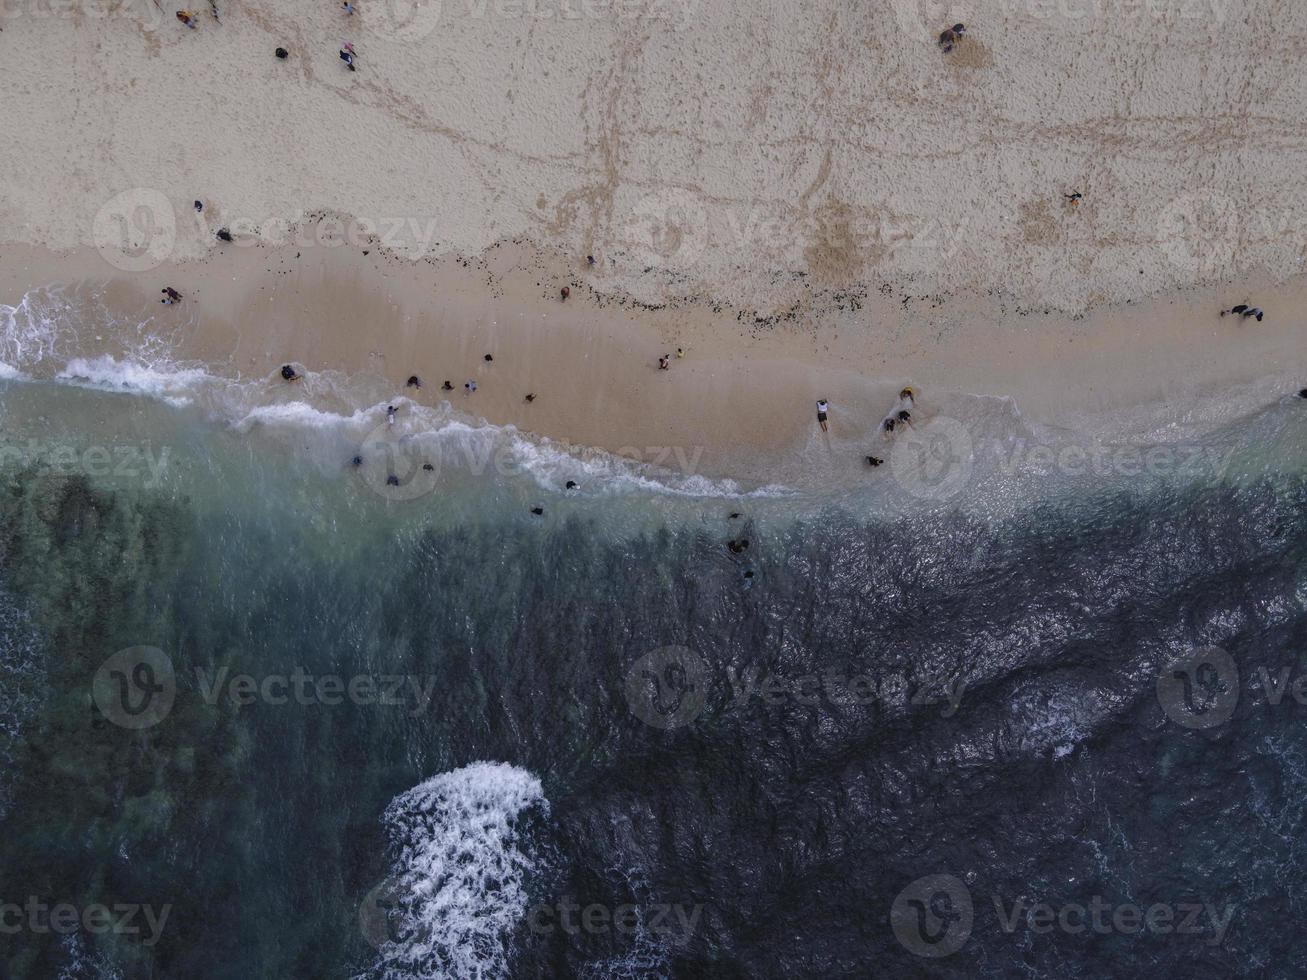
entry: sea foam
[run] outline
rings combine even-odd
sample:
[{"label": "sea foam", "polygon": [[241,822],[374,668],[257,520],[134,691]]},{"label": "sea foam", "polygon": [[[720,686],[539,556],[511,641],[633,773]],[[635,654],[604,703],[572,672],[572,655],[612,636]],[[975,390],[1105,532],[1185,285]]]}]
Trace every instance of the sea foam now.
[{"label": "sea foam", "polygon": [[497,978],[506,975],[510,956],[510,933],[527,912],[527,879],[536,868],[535,844],[523,826],[527,814],[545,815],[549,809],[539,779],[527,771],[505,763],[479,762],[436,776],[393,798],[383,816],[394,857],[391,876],[385,886],[390,920],[369,978]]}]

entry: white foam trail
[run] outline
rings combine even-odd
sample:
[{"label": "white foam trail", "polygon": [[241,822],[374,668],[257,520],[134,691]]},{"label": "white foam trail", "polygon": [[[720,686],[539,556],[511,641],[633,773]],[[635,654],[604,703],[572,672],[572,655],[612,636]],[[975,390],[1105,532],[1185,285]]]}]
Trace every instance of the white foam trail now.
[{"label": "white foam trail", "polygon": [[255,406],[235,425],[239,431],[247,431],[256,424],[307,426],[317,428],[355,427],[367,422],[373,410],[359,410],[348,416],[319,409],[303,401],[293,401],[279,404]]},{"label": "white foam trail", "polygon": [[73,358],[57,376],[58,380],[73,381],[91,386],[154,396],[178,406],[190,404],[197,386],[209,378],[204,369],[169,366],[158,367],[130,361],[119,361],[112,356],[106,355],[91,359]]},{"label": "white foam trail", "polygon": [[436,776],[394,798],[382,817],[396,855],[389,890],[396,900],[390,914],[401,918],[380,949],[371,975],[390,980],[401,978],[499,978],[508,974],[510,933],[525,914],[527,905],[526,880],[535,868],[534,843],[523,831],[522,819],[527,811],[549,812],[540,782],[532,773],[505,763],[480,762]]},{"label": "white foam trail", "polygon": [[0,379],[7,380],[24,379],[25,375],[11,364],[0,361]]}]

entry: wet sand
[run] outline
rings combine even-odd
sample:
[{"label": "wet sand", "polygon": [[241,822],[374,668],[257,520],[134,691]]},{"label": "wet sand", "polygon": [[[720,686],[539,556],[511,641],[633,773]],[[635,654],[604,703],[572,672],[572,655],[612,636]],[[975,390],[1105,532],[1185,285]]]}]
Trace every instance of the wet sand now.
[{"label": "wet sand", "polygon": [[[777,317],[689,296],[654,309],[597,287],[595,272],[572,256],[522,243],[502,243],[476,259],[411,260],[375,247],[316,244],[308,233],[295,245],[274,248],[254,242],[217,246],[208,258],[135,273],[118,271],[91,249],[58,255],[30,246],[3,249],[0,301],[13,305],[34,282],[70,284],[107,306],[121,322],[144,324],[133,335],[170,338],[170,361],[203,364],[211,374],[278,385],[277,368],[290,361],[310,372],[367,380],[426,405],[446,400],[461,411],[565,443],[614,451],[646,462],[675,451],[701,472],[765,479],[772,459],[797,450],[858,462],[882,442],[876,427],[904,384],[915,387],[921,417],[958,411],[960,394],[1009,398],[1028,420],[1075,427],[1117,427],[1128,409],[1139,431],[1176,420],[1217,422],[1307,384],[1307,356],[1300,311],[1307,309],[1307,281],[1200,289],[1100,310],[1081,318],[1023,308],[997,297],[916,296],[887,287],[868,294],[811,290],[806,302]],[[75,338],[78,356],[128,355],[120,336]],[[294,397],[339,411],[368,406],[333,404],[341,389],[308,384],[294,388]],[[1268,312],[1262,323],[1218,316],[1218,309],[1252,299]],[[815,423],[815,400],[824,397],[832,402],[831,433],[823,437]],[[180,289],[185,300],[172,308],[158,303],[163,284]],[[420,392],[404,387],[414,373],[423,380]],[[670,371],[657,370],[661,354],[671,354]],[[462,390],[467,379],[477,380],[475,395]]]}]

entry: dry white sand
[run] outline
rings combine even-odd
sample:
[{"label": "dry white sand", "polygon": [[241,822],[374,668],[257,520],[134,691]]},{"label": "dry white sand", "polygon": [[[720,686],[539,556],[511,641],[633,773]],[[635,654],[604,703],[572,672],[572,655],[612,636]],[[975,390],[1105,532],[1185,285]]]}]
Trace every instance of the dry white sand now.
[{"label": "dry white sand", "polygon": [[[1023,303],[1073,311],[1257,270],[1279,279],[1303,270],[1307,225],[1307,72],[1303,72],[1307,5],[1295,0],[909,0],[730,3],[707,0],[358,0],[351,18],[332,0],[218,0],[221,24],[198,5],[199,30],[189,31],[152,0],[5,0],[1,43],[6,66],[0,163],[6,176],[0,224],[5,239],[65,248],[95,241],[95,219],[119,192],[138,190],[133,204],[165,202],[176,222],[175,257],[202,255],[216,224],[255,226],[276,239],[287,221],[324,208],[363,219],[413,251],[478,253],[495,241],[520,237],[600,256],[606,285],[649,297],[690,284],[741,305],[783,309],[813,281],[833,286],[913,280],[922,292],[1005,291]],[[966,21],[968,38],[948,56],[934,42],[939,29]],[[343,39],[356,43],[359,71],[350,74],[336,54]],[[209,202],[208,223],[199,227],[187,210],[194,197]],[[1079,209],[1064,207],[1063,192],[1086,194]]]}]

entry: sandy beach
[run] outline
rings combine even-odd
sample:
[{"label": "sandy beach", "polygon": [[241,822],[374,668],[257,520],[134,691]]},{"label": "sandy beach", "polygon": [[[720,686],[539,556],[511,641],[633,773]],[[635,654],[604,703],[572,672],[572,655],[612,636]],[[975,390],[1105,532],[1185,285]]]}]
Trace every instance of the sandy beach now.
[{"label": "sandy beach", "polygon": [[[30,288],[65,283],[135,329],[131,338],[82,330],[56,344],[61,356],[15,368],[52,377],[74,356],[129,358],[149,336],[171,357],[238,379],[272,377],[281,363],[402,384],[413,373],[425,381],[419,397],[564,442],[613,450],[676,446],[703,452],[707,471],[766,471],[758,453],[814,445],[814,399],[831,398],[833,429],[824,449],[853,459],[904,383],[917,387],[926,413],[962,393],[1012,399],[1026,417],[1067,425],[1142,403],[1201,418],[1206,397],[1247,387],[1242,406],[1275,400],[1307,375],[1303,325],[1307,132],[1298,112],[1307,91],[1295,54],[1307,11],[1290,3],[1012,4],[998,10],[903,0],[856,13],[832,4],[762,6],[743,18],[729,5],[661,0],[620,4],[360,3],[352,16],[333,5],[221,3],[189,30],[149,1],[70,8],[29,0],[6,8],[3,39],[14,77],[0,120],[15,139],[0,150],[9,177],[0,210],[0,302],[15,306]],[[940,53],[937,28],[965,19],[969,30],[953,52]],[[1216,315],[1239,302],[1267,310],[1262,323]],[[336,57],[343,39],[356,44],[356,73]],[[185,295],[176,308],[157,303],[164,284]],[[659,372],[657,358],[680,347],[687,353]]]}]

